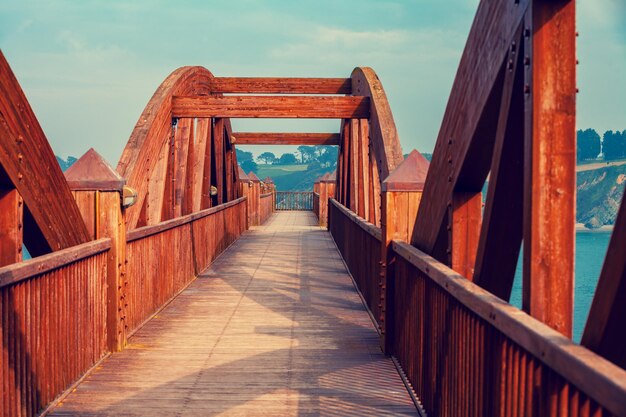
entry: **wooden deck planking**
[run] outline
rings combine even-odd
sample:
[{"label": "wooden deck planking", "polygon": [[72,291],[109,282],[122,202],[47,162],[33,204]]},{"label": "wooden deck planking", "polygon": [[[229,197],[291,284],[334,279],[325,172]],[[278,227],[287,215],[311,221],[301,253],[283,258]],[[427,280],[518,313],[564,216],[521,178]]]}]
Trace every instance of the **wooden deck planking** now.
[{"label": "wooden deck planking", "polygon": [[110,357],[90,375],[51,412],[53,416],[87,415],[282,415],[286,416],[415,415],[416,410],[392,362],[381,353],[377,333],[328,233],[315,225],[317,219],[309,212],[282,212],[276,214],[265,224],[245,234],[175,300],[133,336],[127,349]]}]

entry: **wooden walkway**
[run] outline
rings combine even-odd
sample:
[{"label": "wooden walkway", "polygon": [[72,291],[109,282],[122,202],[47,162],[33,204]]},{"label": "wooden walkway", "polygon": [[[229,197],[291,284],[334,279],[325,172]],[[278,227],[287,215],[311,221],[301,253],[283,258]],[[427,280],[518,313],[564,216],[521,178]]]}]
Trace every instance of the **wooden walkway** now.
[{"label": "wooden walkway", "polygon": [[180,295],[133,336],[127,349],[113,355],[94,371],[51,412],[54,416],[123,415],[218,415],[309,416],[416,415],[416,410],[392,362],[381,353],[377,333],[357,293],[329,234],[317,226],[315,217],[310,212],[283,212],[275,214],[265,225],[246,233]]}]

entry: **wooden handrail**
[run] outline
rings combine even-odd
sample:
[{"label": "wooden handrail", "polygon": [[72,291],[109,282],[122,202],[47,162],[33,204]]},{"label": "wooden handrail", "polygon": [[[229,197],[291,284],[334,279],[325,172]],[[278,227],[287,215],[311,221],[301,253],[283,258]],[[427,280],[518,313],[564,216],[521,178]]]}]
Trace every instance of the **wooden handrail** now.
[{"label": "wooden handrail", "polygon": [[344,214],[352,221],[373,237],[380,241],[382,240],[382,236],[381,229],[363,219],[353,212],[344,206],[334,199],[330,199],[332,205],[334,206]]},{"label": "wooden handrail", "polygon": [[0,288],[15,284],[19,282],[30,278],[34,276],[43,274],[83,259],[106,251],[111,248],[111,238],[104,238],[89,242],[28,260],[23,262],[10,265],[0,268]]},{"label": "wooden handrail", "polygon": [[241,197],[237,199],[196,213],[183,216],[159,223],[160,224],[146,226],[127,232],[127,243],[152,235],[186,224],[221,211],[245,201],[248,197]]},{"label": "wooden handrail", "polygon": [[613,364],[600,356],[572,341],[543,323],[474,284],[439,261],[403,241],[393,240],[392,245],[394,252],[416,268],[425,274],[451,296],[459,302],[559,374],[566,380],[572,383],[616,415],[626,415],[626,371]]},{"label": "wooden handrail", "polygon": [[272,195],[271,191],[270,193],[261,194],[260,197],[261,198],[267,198],[272,196]]}]

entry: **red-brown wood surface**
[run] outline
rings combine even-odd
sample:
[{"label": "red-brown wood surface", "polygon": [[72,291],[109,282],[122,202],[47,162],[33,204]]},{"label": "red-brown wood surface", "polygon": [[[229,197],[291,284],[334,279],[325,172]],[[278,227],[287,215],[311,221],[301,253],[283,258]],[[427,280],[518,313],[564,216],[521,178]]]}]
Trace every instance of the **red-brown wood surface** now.
[{"label": "red-brown wood surface", "polygon": [[532,58],[526,74],[526,81],[531,87],[531,92],[526,98],[524,232],[524,265],[523,308],[531,314],[569,337],[572,333],[573,296],[574,290],[575,201],[576,179],[575,169],[576,161],[576,71],[575,4],[574,0],[546,1],[533,1],[529,16],[531,32],[525,45]]},{"label": "red-brown wood surface", "polygon": [[89,243],[58,251],[23,263],[0,268],[0,338],[2,344],[0,366],[0,416],[37,415],[49,403],[107,353],[106,338],[106,299],[107,253],[110,243],[109,239]]},{"label": "red-brown wood surface", "polygon": [[254,77],[216,77],[211,80],[211,91],[219,93],[260,94],[351,94],[351,84],[350,79],[342,78],[302,78]]},{"label": "red-brown wood surface", "polygon": [[181,67],[172,73],[158,88],[147,105],[139,119],[119,160],[116,170],[127,180],[127,184],[137,190],[138,194],[137,203],[127,210],[127,223],[130,230],[136,227],[147,194],[149,179],[159,159],[159,153],[170,136],[172,123],[171,103],[173,95],[210,94],[209,82],[213,75],[204,67]]},{"label": "red-brown wood surface", "polygon": [[335,97],[313,96],[226,96],[222,97],[202,96],[175,96],[172,101],[172,116],[177,117],[210,117],[233,118],[369,118],[369,99],[365,97]]},{"label": "red-brown wood surface", "polygon": [[0,165],[8,178],[19,193],[26,207],[24,219],[24,240],[32,255],[40,255],[86,242],[90,239],[87,230],[54,154],[38,121],[24,93],[4,56],[0,50]]},{"label": "red-brown wood surface", "polygon": [[236,139],[236,145],[339,145],[339,134],[331,133],[282,133],[260,132],[234,132],[233,135]]},{"label": "red-brown wood surface", "polygon": [[[491,99],[499,106],[500,100],[494,100],[493,91],[501,77],[503,63],[528,5],[528,0],[497,2],[482,1],[479,6],[455,79],[438,136],[429,173],[425,185],[423,203],[416,221],[416,226],[412,243],[428,253],[432,253],[435,248],[442,226],[446,220],[448,208],[452,203],[452,192],[458,186],[457,181],[475,135],[480,129],[480,122],[484,111]],[[489,166],[489,158],[486,166],[479,167],[485,176]],[[477,153],[485,153],[484,149],[477,149]],[[479,191],[482,184],[477,189],[459,191]]]},{"label": "red-brown wood surface", "polygon": [[[393,241],[393,249],[396,253],[394,306],[395,312],[394,349],[391,353],[396,356],[429,414],[447,416],[465,415],[476,416],[508,416],[512,415],[545,416],[626,415],[626,372],[521,311],[480,288],[438,261],[404,242]],[[588,414],[589,408],[598,410],[596,414]]]},{"label": "red-brown wood surface", "polygon": [[22,261],[22,250],[23,238],[22,234],[23,228],[23,202],[16,188],[0,185],[0,267]]}]

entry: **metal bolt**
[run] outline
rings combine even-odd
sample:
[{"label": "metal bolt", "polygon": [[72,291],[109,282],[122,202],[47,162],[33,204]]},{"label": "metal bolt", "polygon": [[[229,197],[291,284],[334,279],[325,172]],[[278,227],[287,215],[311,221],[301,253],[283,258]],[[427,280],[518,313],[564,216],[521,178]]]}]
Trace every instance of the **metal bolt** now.
[{"label": "metal bolt", "polygon": [[528,84],[524,86],[524,93],[529,94],[530,92],[530,87]]},{"label": "metal bolt", "polygon": [[524,37],[529,38],[530,36],[530,30],[529,28],[525,28],[524,31]]},{"label": "metal bolt", "polygon": [[524,64],[525,66],[529,66],[530,64],[530,58],[529,56],[525,56],[524,60]]}]

